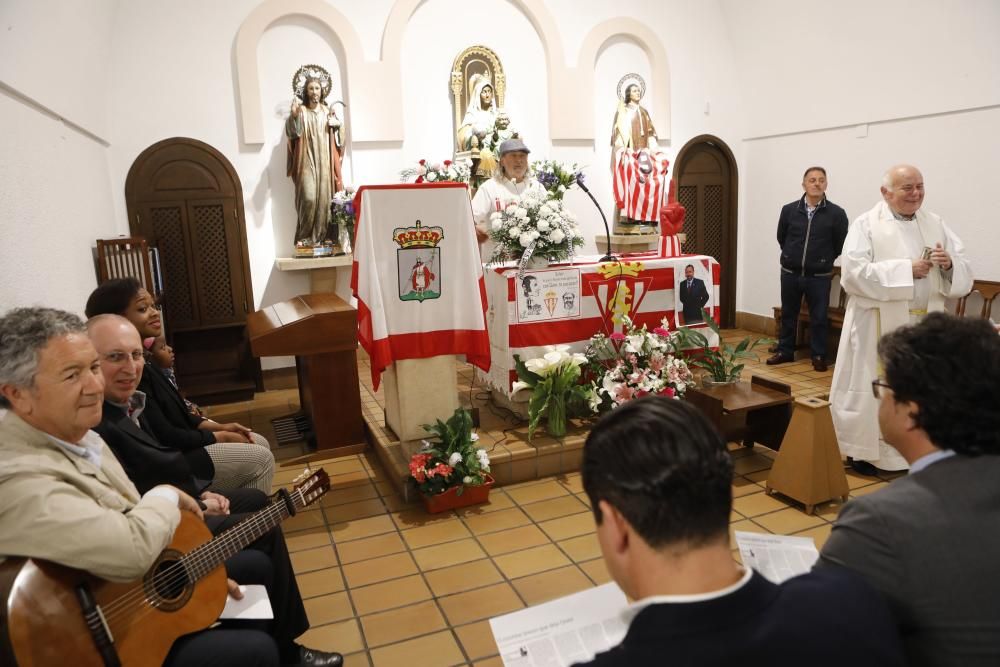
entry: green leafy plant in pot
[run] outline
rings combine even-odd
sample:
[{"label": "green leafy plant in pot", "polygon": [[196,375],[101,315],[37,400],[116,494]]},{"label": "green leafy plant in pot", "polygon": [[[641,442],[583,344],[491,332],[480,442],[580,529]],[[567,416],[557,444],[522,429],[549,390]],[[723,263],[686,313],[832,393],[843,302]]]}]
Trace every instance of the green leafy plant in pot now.
[{"label": "green leafy plant in pot", "polygon": [[[742,360],[749,359],[760,360],[754,348],[774,343],[773,339],[765,337],[752,340],[750,336],[745,337],[735,346],[723,341],[719,326],[704,307],[702,311],[703,318],[709,328],[719,337],[719,349],[710,349],[707,337],[696,329],[685,327],[678,329],[678,347],[685,348],[689,366],[703,369],[707,372],[704,377],[717,384],[733,383],[739,380],[745,364]],[[702,348],[694,351],[690,348]]]}]

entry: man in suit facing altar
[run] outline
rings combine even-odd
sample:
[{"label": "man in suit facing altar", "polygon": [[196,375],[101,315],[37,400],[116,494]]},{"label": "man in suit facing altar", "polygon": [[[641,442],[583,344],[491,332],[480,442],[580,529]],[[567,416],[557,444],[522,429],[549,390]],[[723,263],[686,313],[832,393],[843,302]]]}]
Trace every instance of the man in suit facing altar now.
[{"label": "man in suit facing altar", "polygon": [[[609,573],[633,603],[623,615],[629,629],[620,645],[596,656],[590,664],[599,667],[619,665],[729,666],[735,661],[756,665],[802,665],[839,667],[845,665],[903,665],[900,645],[885,604],[875,590],[844,568],[805,574],[777,585],[733,560],[728,531],[731,510],[733,463],[723,441],[701,412],[685,402],[661,397],[644,397],[619,406],[595,425],[584,446],[582,469],[583,484],[595,516],[597,538]],[[817,632],[838,638],[833,642],[817,642]]]}]

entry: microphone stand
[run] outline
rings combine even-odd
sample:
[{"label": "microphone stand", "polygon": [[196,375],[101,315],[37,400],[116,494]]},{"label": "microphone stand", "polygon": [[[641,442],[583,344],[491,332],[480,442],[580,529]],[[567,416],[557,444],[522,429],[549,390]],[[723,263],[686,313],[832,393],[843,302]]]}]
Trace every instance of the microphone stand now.
[{"label": "microphone stand", "polygon": [[578,181],[577,184],[580,188],[580,189],[586,193],[597,208],[601,215],[604,226],[605,227],[607,244],[606,249],[606,254],[599,260],[603,262],[612,261],[616,261],[616,258],[612,255],[611,250],[610,229],[605,214],[593,195],[583,182]]}]

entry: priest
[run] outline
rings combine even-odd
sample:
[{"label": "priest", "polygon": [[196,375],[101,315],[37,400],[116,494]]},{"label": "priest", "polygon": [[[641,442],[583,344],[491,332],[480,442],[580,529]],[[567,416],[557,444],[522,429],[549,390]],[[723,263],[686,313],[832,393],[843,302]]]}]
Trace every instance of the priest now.
[{"label": "priest", "polygon": [[842,287],[849,295],[831,389],[832,416],[841,450],[857,472],[874,476],[878,469],[892,471],[908,469],[908,464],[898,452],[881,438],[877,419],[878,403],[872,393],[872,382],[878,378],[877,342],[880,337],[902,325],[916,323],[928,312],[944,310],[945,299],[962,297],[971,290],[973,277],[961,240],[936,214],[920,209],[925,195],[923,175],[916,167],[904,164],[892,167],[884,174],[881,190],[883,200],[853,222],[849,230],[842,253]]}]

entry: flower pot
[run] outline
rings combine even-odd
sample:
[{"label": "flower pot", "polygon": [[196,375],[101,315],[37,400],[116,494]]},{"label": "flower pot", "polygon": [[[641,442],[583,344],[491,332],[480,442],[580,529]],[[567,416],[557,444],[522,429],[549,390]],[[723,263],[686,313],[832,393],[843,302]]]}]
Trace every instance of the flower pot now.
[{"label": "flower pot", "polygon": [[719,387],[736,384],[740,382],[739,378],[733,379],[735,380],[719,381],[714,380],[708,375],[704,375],[702,378],[702,386],[707,389],[715,387]]},{"label": "flower pot", "polygon": [[526,269],[533,270],[546,269],[549,265],[549,260],[546,256],[533,255],[528,260],[525,266]]},{"label": "flower pot", "polygon": [[485,482],[477,486],[465,486],[461,495],[458,494],[458,490],[463,487],[457,486],[435,495],[422,495],[422,500],[428,513],[438,513],[461,507],[484,503],[488,501],[489,491],[495,481],[491,475],[484,474]]},{"label": "flower pot", "polygon": [[566,399],[565,395],[550,397],[546,417],[546,430],[550,436],[557,438],[561,438],[565,436],[567,428],[566,403]]}]

